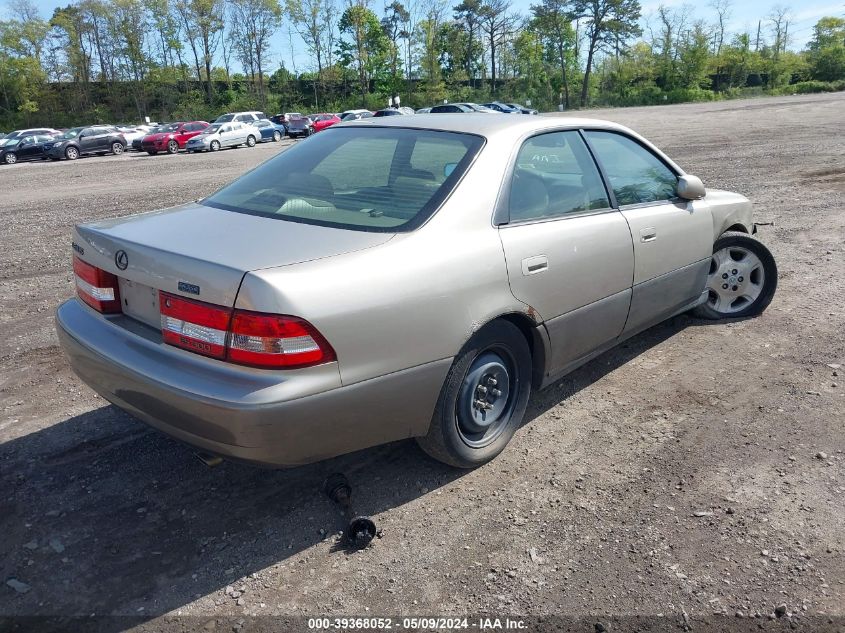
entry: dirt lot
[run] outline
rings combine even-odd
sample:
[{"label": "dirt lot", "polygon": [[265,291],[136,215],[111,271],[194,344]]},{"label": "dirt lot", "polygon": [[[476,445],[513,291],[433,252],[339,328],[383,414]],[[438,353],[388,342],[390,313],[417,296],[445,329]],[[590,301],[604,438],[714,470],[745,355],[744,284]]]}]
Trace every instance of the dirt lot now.
[{"label": "dirt lot", "polygon": [[[97,397],[70,372],[53,333],[53,310],[72,293],[69,230],[74,223],[158,208],[199,198],[282,149],[278,143],[199,156],[131,155],[0,167],[0,215],[4,240],[0,264],[0,615],[135,616],[105,626],[114,630],[138,621],[150,631],[194,625],[205,631],[255,627],[254,615],[411,615],[564,616],[576,630],[628,629],[633,615],[658,626],[789,627],[845,627],[845,366],[845,212],[845,94],[591,112],[628,125],[650,138],[708,185],[742,192],[754,201],[762,235],[781,267],[778,295],[762,318],[713,324],[681,316],[642,334],[532,398],[527,422],[502,457],[474,472],[458,472],[430,460],[410,441],[278,473],[227,463],[210,470],[186,447],[159,435]],[[336,543],[342,517],[319,490],[326,474],[345,472],[355,484],[355,510],[375,517],[384,535],[364,552],[346,552]],[[46,628],[45,621],[6,620],[8,627]],[[84,631],[90,619],[54,627]],[[279,631],[305,626],[293,619]],[[768,619],[783,604],[783,618]]]}]

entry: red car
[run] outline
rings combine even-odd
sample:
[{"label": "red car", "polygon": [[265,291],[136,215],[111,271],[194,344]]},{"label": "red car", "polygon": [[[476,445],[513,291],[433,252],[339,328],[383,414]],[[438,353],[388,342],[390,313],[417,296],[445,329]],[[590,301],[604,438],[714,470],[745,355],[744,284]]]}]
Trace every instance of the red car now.
[{"label": "red car", "polygon": [[143,138],[141,142],[141,150],[153,155],[163,151],[173,155],[184,148],[188,140],[198,135],[210,125],[202,120],[193,122],[179,122],[162,125]]},{"label": "red car", "polygon": [[321,113],[308,116],[313,122],[313,126],[315,133],[342,121],[337,115],[328,113]]}]

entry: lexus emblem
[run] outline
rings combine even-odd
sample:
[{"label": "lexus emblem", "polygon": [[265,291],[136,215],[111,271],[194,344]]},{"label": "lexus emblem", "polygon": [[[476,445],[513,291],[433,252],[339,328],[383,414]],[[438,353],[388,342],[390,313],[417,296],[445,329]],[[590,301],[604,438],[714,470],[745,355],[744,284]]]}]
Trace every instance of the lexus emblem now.
[{"label": "lexus emblem", "polygon": [[128,255],[124,250],[120,250],[115,253],[115,263],[118,269],[125,270],[128,266]]}]

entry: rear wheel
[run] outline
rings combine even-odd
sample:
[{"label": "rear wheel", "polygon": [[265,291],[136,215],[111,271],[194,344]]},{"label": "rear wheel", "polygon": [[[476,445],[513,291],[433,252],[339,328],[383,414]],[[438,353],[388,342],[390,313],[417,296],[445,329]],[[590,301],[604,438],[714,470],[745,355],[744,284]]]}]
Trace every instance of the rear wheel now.
[{"label": "rear wheel", "polygon": [[694,310],[694,314],[706,319],[740,318],[758,315],[764,311],[772,301],[776,290],[778,273],[775,261],[770,251],[756,238],[741,232],[726,232],[715,243],[707,282],[708,300]]},{"label": "rear wheel", "polygon": [[273,132],[273,140],[274,142],[278,142],[280,141],[282,137],[281,133],[277,130]]},{"label": "rear wheel", "polygon": [[249,147],[254,147],[256,144],[256,140],[254,136],[250,135],[249,135],[247,139],[246,145]]},{"label": "rear wheel", "polygon": [[17,156],[14,152],[10,152],[5,154],[4,159],[7,165],[8,164],[15,164],[17,161]]},{"label": "rear wheel", "polygon": [[210,144],[210,150],[214,152],[219,151],[221,147],[220,142],[216,140],[213,140]]},{"label": "rear wheel", "polygon": [[416,440],[423,450],[436,459],[453,466],[464,468],[476,467],[496,457],[505,447],[521,424],[530,394],[532,363],[528,343],[520,330],[508,321],[495,321],[478,332],[465,346],[453,363],[440,394],[428,434]]},{"label": "rear wheel", "polygon": [[119,142],[114,142],[111,146],[111,150],[114,155],[119,155],[123,153],[125,148],[123,144]]},{"label": "rear wheel", "polygon": [[79,151],[77,148],[70,146],[65,151],[65,157],[69,160],[75,160],[79,158]]},{"label": "rear wheel", "polygon": [[168,143],[167,149],[167,153],[170,154],[175,154],[177,153],[179,148],[178,143],[178,142],[174,140],[170,140]]}]

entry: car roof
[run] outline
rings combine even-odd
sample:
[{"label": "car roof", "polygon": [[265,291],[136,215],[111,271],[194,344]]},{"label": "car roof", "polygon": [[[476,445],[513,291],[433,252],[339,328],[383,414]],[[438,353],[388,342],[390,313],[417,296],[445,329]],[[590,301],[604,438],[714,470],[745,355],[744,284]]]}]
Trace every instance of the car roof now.
[{"label": "car roof", "polygon": [[413,116],[372,118],[341,122],[332,127],[339,128],[357,126],[402,127],[406,128],[469,133],[487,137],[505,135],[516,137],[536,131],[542,131],[548,129],[574,128],[587,127],[628,131],[623,126],[604,120],[584,118],[549,116],[521,117],[494,117],[484,113],[442,114],[420,114]]}]

